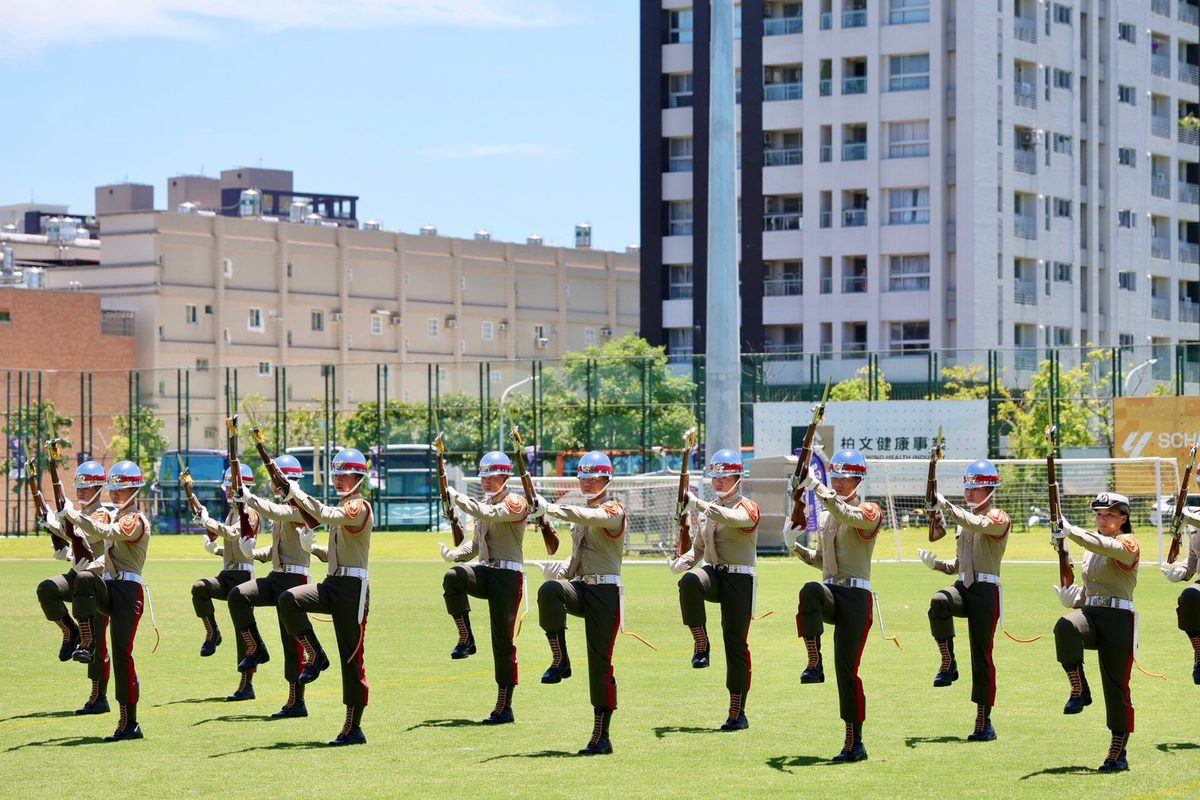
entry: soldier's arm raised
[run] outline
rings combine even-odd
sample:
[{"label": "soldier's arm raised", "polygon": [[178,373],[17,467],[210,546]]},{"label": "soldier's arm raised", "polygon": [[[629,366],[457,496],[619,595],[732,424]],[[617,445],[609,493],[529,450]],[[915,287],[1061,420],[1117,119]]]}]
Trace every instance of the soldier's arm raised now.
[{"label": "soldier's arm raised", "polygon": [[529,514],[529,505],[525,498],[519,495],[508,494],[500,503],[491,504],[477,501],[462,493],[453,493],[452,497],[456,506],[468,514],[478,519],[490,522],[518,522],[527,518]]},{"label": "soldier's arm raised", "polygon": [[304,522],[303,516],[295,507],[289,504],[276,503],[253,494],[249,494],[246,501],[246,506],[275,522],[289,522],[299,524]]},{"label": "soldier's arm raised", "polygon": [[998,540],[1008,535],[1011,527],[1011,520],[1005,512],[999,509],[993,509],[984,515],[979,515],[962,508],[948,501],[940,510],[954,523],[975,533],[982,534]]},{"label": "soldier's arm raised", "polygon": [[857,531],[860,538],[869,539],[875,536],[882,527],[882,515],[878,506],[872,502],[866,502],[860,505],[853,505],[844,501],[831,489],[821,484],[817,484],[813,491],[833,518],[839,523],[853,528]]},{"label": "soldier's arm raised", "polygon": [[1110,537],[1075,526],[1070,526],[1066,531],[1068,539],[1078,543],[1087,550],[1112,558],[1129,568],[1138,561],[1140,554],[1140,548],[1136,541],[1129,537]]},{"label": "soldier's arm raised", "polygon": [[597,507],[580,506],[550,503],[546,504],[546,514],[560,520],[570,523],[602,528],[609,530],[620,530],[624,522],[625,516],[625,510],[619,503],[609,502]]}]

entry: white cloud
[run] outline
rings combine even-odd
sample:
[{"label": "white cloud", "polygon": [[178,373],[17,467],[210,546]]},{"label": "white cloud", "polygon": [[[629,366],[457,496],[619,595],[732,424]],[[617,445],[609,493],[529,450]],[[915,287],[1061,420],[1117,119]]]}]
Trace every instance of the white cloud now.
[{"label": "white cloud", "polygon": [[474,143],[476,144],[446,145],[419,150],[416,154],[424,157],[446,160],[500,158],[521,158],[558,159],[570,155],[570,150],[549,144],[529,143]]},{"label": "white cloud", "polygon": [[76,0],[0,0],[0,56],[29,53],[61,46],[113,39],[159,38],[204,40],[218,35],[223,25],[247,26],[267,32],[296,29],[353,30],[382,27],[431,26],[524,28],[563,25],[571,20],[549,0],[91,0],[81,3]]}]

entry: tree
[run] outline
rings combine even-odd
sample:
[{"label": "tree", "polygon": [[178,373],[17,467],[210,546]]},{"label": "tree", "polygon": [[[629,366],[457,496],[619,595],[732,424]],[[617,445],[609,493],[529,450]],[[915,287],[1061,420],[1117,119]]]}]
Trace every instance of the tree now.
[{"label": "tree", "polygon": [[[960,365],[951,366],[942,368],[941,373],[943,385],[936,399],[964,400],[977,399],[988,399],[988,389],[984,366],[979,364],[973,364],[968,366]],[[926,399],[935,399],[927,396]]]},{"label": "tree", "polygon": [[154,480],[154,467],[169,444],[167,437],[162,432],[165,422],[157,416],[153,408],[139,405],[135,407],[132,414],[113,416],[113,428],[116,432],[108,444],[109,455],[118,460],[136,460],[142,467],[148,483]]},{"label": "tree", "polygon": [[[45,464],[44,442],[50,439],[57,439],[73,425],[73,418],[60,413],[52,400],[45,399],[27,407],[18,407],[9,416],[4,426],[4,433],[8,446],[3,466],[5,473],[17,467],[23,469],[24,464],[13,464],[13,458],[18,457],[25,459],[29,459],[34,448],[42,450],[42,464]],[[63,466],[68,465],[65,453],[60,461]]]},{"label": "tree", "polygon": [[[1056,401],[1057,409],[1058,438],[1060,447],[1091,447],[1110,441],[1112,432],[1111,375],[1109,368],[1110,350],[1092,349],[1077,367],[1060,371]],[[1054,362],[1043,360],[1025,392],[1015,396],[1004,390],[996,413],[1009,435],[1009,455],[1014,458],[1040,458],[1046,453],[1045,431],[1053,418],[1051,391]]]},{"label": "tree", "polygon": [[[833,386],[830,393],[830,401],[866,401],[870,399],[871,378],[869,365],[864,365],[857,370],[854,378],[840,382]],[[874,375],[876,400],[889,400],[891,391],[891,385],[884,376],[881,370],[876,370]]]}]

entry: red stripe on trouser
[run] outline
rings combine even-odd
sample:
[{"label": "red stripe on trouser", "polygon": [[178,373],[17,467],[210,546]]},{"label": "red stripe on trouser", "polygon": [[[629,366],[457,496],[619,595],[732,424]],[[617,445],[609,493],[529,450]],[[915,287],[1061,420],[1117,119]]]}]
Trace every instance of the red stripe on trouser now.
[{"label": "red stripe on trouser", "polygon": [[111,671],[111,660],[109,656],[108,643],[105,637],[108,621],[106,617],[98,614],[96,618],[100,620],[99,629],[98,649],[103,667],[101,680],[105,684],[109,682]]},{"label": "red stripe on trouser", "polygon": [[1126,708],[1127,724],[1126,734],[1134,733],[1134,708],[1131,701],[1130,688],[1130,679],[1136,655],[1133,649],[1136,633],[1135,627],[1136,621],[1134,614],[1129,613],[1129,623],[1131,628],[1130,653],[1123,681],[1123,702]]},{"label": "red stripe on trouser", "polygon": [[857,713],[857,722],[862,723],[865,719],[865,696],[861,679],[858,674],[861,660],[873,621],[873,610],[874,598],[868,591],[867,595],[868,609],[866,623],[864,627],[862,638],[854,664],[853,673],[855,685]]},{"label": "red stripe on trouser", "polygon": [[367,619],[369,612],[369,599],[364,607],[363,620],[360,626],[360,636],[355,661],[358,671],[359,681],[362,687],[360,706],[368,706],[369,684],[366,677],[364,655],[365,657],[365,634],[367,626]]},{"label": "red stripe on trouser", "polygon": [[608,709],[613,711],[616,707],[616,688],[614,676],[614,669],[612,661],[615,644],[621,626],[620,607],[618,605],[618,613],[614,625],[607,654],[608,670],[606,676],[607,697]]},{"label": "red stripe on trouser", "polygon": [[996,672],[993,657],[995,634],[998,625],[1000,613],[1000,587],[993,583],[996,599],[992,619],[992,624],[985,652],[985,660],[987,665],[989,685],[987,705],[992,708],[995,704],[996,688]]},{"label": "red stripe on trouser", "polygon": [[123,658],[125,658],[127,673],[129,705],[136,705],[138,701],[138,682],[134,660],[132,654],[138,626],[144,607],[144,587],[140,584],[135,584],[137,588],[137,600],[135,604],[135,615],[129,638]]}]

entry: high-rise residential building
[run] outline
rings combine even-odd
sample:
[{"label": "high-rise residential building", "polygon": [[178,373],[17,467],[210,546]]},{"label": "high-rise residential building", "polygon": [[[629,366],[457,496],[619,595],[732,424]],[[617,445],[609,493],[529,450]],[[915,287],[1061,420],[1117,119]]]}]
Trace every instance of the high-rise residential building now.
[{"label": "high-rise residential building", "polygon": [[[1013,348],[1005,368],[1033,369],[1041,348],[1089,344],[1162,347],[1162,368],[1174,343],[1200,338],[1200,0],[747,0],[736,7],[741,325],[742,351],[858,354],[871,350],[898,357],[913,350]],[[705,351],[710,4],[693,0],[643,0],[641,22],[641,334],[676,354]]]}]

